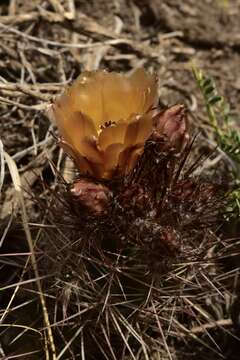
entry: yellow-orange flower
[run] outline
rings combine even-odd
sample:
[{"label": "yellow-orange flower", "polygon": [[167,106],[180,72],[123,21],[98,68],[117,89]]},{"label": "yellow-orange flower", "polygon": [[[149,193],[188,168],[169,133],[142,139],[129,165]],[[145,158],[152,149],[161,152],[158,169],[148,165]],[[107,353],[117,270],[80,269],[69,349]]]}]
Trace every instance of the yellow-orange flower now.
[{"label": "yellow-orange flower", "polygon": [[110,178],[115,175],[125,175],[134,167],[143,150],[146,139],[150,136],[152,129],[153,108],[156,104],[157,98],[157,82],[155,76],[146,73],[144,69],[138,69],[129,76],[101,71],[83,72],[52,106],[52,113],[63,139],[59,142],[67,153],[71,155],[80,171],[94,176],[98,178]]}]

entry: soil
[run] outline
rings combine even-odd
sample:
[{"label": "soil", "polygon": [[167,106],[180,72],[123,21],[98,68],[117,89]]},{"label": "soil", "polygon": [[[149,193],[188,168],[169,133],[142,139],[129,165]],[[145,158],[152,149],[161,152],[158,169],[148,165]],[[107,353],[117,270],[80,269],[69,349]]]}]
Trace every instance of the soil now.
[{"label": "soil", "polygon": [[[1,0],[0,9],[0,136],[4,149],[16,161],[23,183],[23,187],[29,192],[44,196],[44,191],[38,179],[41,173],[47,185],[51,185],[54,179],[52,168],[46,158],[67,173],[67,164],[49,131],[52,127],[46,115],[48,103],[63,91],[64,86],[78,76],[81,71],[99,68],[115,71],[128,72],[137,67],[142,66],[158,74],[160,99],[161,105],[172,105],[176,103],[184,103],[189,109],[191,126],[196,130],[202,130],[212,138],[207,122],[204,104],[192,74],[191,68],[193,63],[215,79],[219,93],[230,103],[232,115],[237,117],[240,112],[240,78],[239,74],[240,56],[240,33],[239,29],[240,7],[240,0],[185,0],[88,0],[56,1],[36,0],[32,1],[20,0]],[[13,190],[10,174],[6,169],[0,201],[0,229],[5,229],[11,217],[13,205],[18,203]],[[33,217],[38,215],[30,195],[26,202],[28,211]],[[230,354],[224,359],[237,359],[234,354]]]}]

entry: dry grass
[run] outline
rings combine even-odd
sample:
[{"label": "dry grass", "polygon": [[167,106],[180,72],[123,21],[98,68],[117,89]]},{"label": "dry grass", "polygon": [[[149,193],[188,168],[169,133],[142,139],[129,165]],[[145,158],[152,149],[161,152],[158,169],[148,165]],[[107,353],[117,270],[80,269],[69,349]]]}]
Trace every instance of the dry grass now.
[{"label": "dry grass", "polygon": [[[192,59],[216,76],[222,93],[229,97],[235,114],[240,108],[236,70],[239,59],[237,37],[232,36],[233,44],[228,48],[222,29],[217,50],[211,40],[206,38],[207,50],[191,40],[191,31],[201,29],[196,15],[196,28],[186,33],[185,26],[174,29],[167,16],[168,10],[173,18],[176,5],[170,1],[163,2],[166,22],[158,21],[159,2],[153,0],[149,6],[145,0],[140,7],[136,1],[107,1],[87,3],[81,0],[51,1],[37,0],[33,2],[11,0],[2,2],[0,6],[0,184],[1,193],[0,224],[0,277],[1,285],[0,304],[0,356],[4,359],[86,359],[90,358],[121,359],[237,359],[239,355],[239,250],[238,225],[219,224],[219,228],[208,232],[198,245],[205,255],[200,261],[182,260],[174,263],[170,270],[155,278],[149,277],[148,266],[130,265],[124,256],[111,252],[112,263],[108,264],[96,255],[86,258],[75,252],[69,230],[55,221],[49,222],[49,211],[43,214],[36,205],[49,199],[58,187],[60,171],[68,183],[73,177],[72,164],[57,147],[51,134],[52,128],[44,114],[49,102],[83,70],[102,68],[125,71],[143,65],[159,74],[162,105],[182,102],[188,105],[193,132],[200,133],[194,156],[215,148],[214,135],[207,121],[189,66]],[[206,160],[199,171],[214,179],[224,179],[232,163],[218,150]],[[228,19],[239,11],[236,4],[229,1],[224,13]],[[183,11],[189,19],[194,8],[187,3]],[[49,243],[49,251],[44,254],[41,244]],[[72,272],[76,262],[82,271]],[[50,266],[51,272],[44,271],[45,262]],[[9,154],[4,165],[4,152]],[[79,239],[74,234],[76,248]],[[100,349],[96,356],[93,347]],[[15,186],[13,190],[11,175]]]}]

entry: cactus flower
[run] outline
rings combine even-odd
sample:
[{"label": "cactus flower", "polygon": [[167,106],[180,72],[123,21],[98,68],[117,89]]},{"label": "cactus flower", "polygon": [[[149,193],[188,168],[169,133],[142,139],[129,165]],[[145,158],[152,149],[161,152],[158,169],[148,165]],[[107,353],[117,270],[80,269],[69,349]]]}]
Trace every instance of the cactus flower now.
[{"label": "cactus flower", "polygon": [[55,102],[51,107],[51,116],[58,127],[61,136],[60,145],[73,159],[80,172],[88,174],[96,178],[104,178],[109,179],[115,176],[125,175],[132,170],[143,151],[145,142],[152,133],[154,110],[157,100],[157,81],[155,76],[149,74],[143,69],[138,69],[129,76],[99,70],[82,73],[64,93]]}]

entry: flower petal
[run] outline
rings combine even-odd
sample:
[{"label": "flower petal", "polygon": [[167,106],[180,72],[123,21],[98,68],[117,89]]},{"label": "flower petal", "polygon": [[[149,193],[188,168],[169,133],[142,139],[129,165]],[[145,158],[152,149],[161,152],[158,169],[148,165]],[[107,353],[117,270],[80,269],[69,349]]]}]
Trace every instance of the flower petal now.
[{"label": "flower petal", "polygon": [[128,147],[135,144],[138,134],[140,125],[139,120],[135,120],[134,122],[129,123],[127,129],[124,141],[125,147]]},{"label": "flower petal", "polygon": [[79,143],[78,144],[76,148],[80,153],[81,154],[89,160],[97,164],[102,164],[103,162],[103,157],[101,153],[98,149],[95,140],[89,138],[85,138]]},{"label": "flower petal", "polygon": [[121,119],[126,119],[131,114],[132,110],[129,106],[131,101],[132,91],[132,87],[130,83],[128,78],[122,76],[122,75],[114,73],[107,73],[104,79],[102,90],[103,99],[104,105],[105,121],[110,121],[117,122]]},{"label": "flower petal", "polygon": [[131,146],[126,148],[120,153],[119,158],[119,162],[118,160],[119,166],[119,170],[123,175],[127,175],[135,166],[140,156],[143,152],[144,148],[142,145],[134,145],[136,146]]},{"label": "flower petal", "polygon": [[103,99],[105,104],[105,110],[106,118],[116,122],[120,119],[127,119],[132,114],[142,114],[147,111],[150,107],[155,105],[157,94],[157,82],[155,77],[146,73],[145,69],[137,69],[131,76],[127,77],[114,73],[105,73],[105,76],[103,84]]},{"label": "flower petal", "polygon": [[153,124],[152,115],[151,113],[147,113],[139,118],[139,129],[135,143],[136,145],[139,144],[145,143],[145,142],[150,136],[152,132]]},{"label": "flower petal", "polygon": [[89,163],[89,161],[79,154],[79,152],[70,145],[70,144],[65,141],[61,139],[59,142],[59,144],[62,148],[74,161],[76,165],[81,172],[87,173],[91,175],[94,175],[94,171],[92,167],[91,168],[91,163]]},{"label": "flower petal", "polygon": [[156,105],[158,96],[157,89],[158,88],[157,83],[157,79],[155,75],[152,75],[146,72],[142,67],[133,72],[129,79],[130,83],[131,82],[133,94],[132,95],[132,99],[135,104],[135,109],[132,111],[139,114],[142,114],[149,110],[152,107]]},{"label": "flower petal", "polygon": [[101,132],[99,136],[98,143],[99,149],[105,151],[108,146],[114,143],[121,143],[123,144],[127,127],[128,124],[126,123],[121,122],[116,125],[114,125],[104,128]]},{"label": "flower petal", "polygon": [[146,114],[146,115],[138,117],[138,119],[134,121],[129,123],[126,133],[124,141],[125,146],[135,145],[144,143],[148,138],[151,134],[152,130],[152,123],[153,123],[151,114]]},{"label": "flower petal", "polygon": [[70,112],[67,116],[67,114],[61,111],[61,106],[55,106],[54,111],[58,120],[59,128],[61,134],[67,142],[71,144],[79,153],[81,155],[87,158],[96,163],[102,163],[102,158],[100,153],[96,146],[96,140],[97,133],[92,121],[89,117],[79,112]]},{"label": "flower petal", "polygon": [[110,144],[112,145],[108,146],[104,154],[104,167],[105,171],[104,176],[106,178],[111,178],[114,173],[117,170],[118,166],[119,156],[123,149],[124,149],[124,145],[122,144]]},{"label": "flower petal", "polygon": [[61,133],[64,137],[73,138],[78,138],[78,141],[85,137],[90,137],[97,136],[97,132],[94,124],[91,118],[84,114],[78,111],[73,111],[70,109],[65,109],[60,102],[57,101],[52,110],[58,126]]},{"label": "flower petal", "polygon": [[62,96],[60,101],[62,102],[63,107],[70,109],[72,111],[79,111],[85,114],[89,117],[94,120],[94,124],[96,128],[102,123],[103,119],[103,100],[101,94],[102,90],[102,86],[104,75],[104,73],[100,71],[95,71],[91,72],[85,72],[80,75],[73,83],[66,93]]},{"label": "flower petal", "polygon": [[140,147],[136,146],[135,149],[133,149],[128,160],[128,162],[126,168],[126,173],[129,173],[136,165],[138,161],[144,150],[144,149],[141,145]]}]

